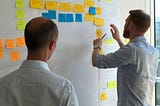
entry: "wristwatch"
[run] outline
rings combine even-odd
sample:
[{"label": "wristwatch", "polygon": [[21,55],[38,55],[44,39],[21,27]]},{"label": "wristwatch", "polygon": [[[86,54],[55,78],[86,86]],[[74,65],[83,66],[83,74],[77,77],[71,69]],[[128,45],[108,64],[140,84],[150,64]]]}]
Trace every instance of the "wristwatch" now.
[{"label": "wristwatch", "polygon": [[95,44],[94,49],[98,49],[101,50],[101,47],[96,45]]}]

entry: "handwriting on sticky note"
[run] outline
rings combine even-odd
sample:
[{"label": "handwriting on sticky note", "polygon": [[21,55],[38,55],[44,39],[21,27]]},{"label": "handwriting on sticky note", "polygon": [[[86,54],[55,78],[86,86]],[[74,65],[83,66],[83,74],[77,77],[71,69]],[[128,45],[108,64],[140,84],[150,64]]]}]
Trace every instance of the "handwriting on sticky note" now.
[{"label": "handwriting on sticky note", "polygon": [[17,30],[24,30],[26,25],[26,20],[17,20],[16,23]]},{"label": "handwriting on sticky note", "polygon": [[107,84],[107,88],[109,89],[113,89],[117,88],[117,81],[109,81]]},{"label": "handwriting on sticky note", "polygon": [[71,3],[61,2],[60,5],[60,9],[61,11],[65,11],[69,12],[73,11],[72,8],[72,4]]},{"label": "handwriting on sticky note", "polygon": [[20,52],[18,51],[11,51],[10,54],[10,60],[12,61],[16,61],[20,60]]},{"label": "handwriting on sticky note", "polygon": [[85,12],[85,8],[84,5],[78,4],[74,4],[74,12],[78,12],[82,13]]},{"label": "handwriting on sticky note", "polygon": [[0,47],[0,59],[3,58],[3,48]]},{"label": "handwriting on sticky note", "polygon": [[16,47],[14,39],[6,39],[5,42],[5,47],[11,49],[11,48],[15,48]]},{"label": "handwriting on sticky note", "polygon": [[85,21],[94,21],[95,17],[96,16],[86,13],[84,19],[85,17]]},{"label": "handwriting on sticky note", "polygon": [[16,18],[25,18],[26,17],[25,12],[25,10],[16,10]]},{"label": "handwriting on sticky note", "polygon": [[24,3],[25,5],[24,1],[25,0],[16,0],[16,8],[24,8]]},{"label": "handwriting on sticky note", "polygon": [[100,100],[102,101],[106,101],[107,99],[107,93],[106,92],[102,92],[100,95]]},{"label": "handwriting on sticky note", "polygon": [[95,18],[94,23],[95,25],[100,26],[104,26],[104,19],[102,18]]},{"label": "handwriting on sticky note", "polygon": [[17,38],[16,39],[16,43],[17,47],[22,47],[26,46],[24,37],[19,37]]},{"label": "handwriting on sticky note", "polygon": [[46,9],[51,10],[58,10],[58,2],[52,2],[46,1]]},{"label": "handwriting on sticky note", "polygon": [[101,29],[97,29],[96,32],[96,36],[97,38],[101,38],[102,36],[102,30]]},{"label": "handwriting on sticky note", "polygon": [[30,0],[30,6],[31,8],[44,9],[44,2],[41,0]]},{"label": "handwriting on sticky note", "polygon": [[0,48],[3,48],[2,38],[1,40],[0,38]]},{"label": "handwriting on sticky note", "polygon": [[93,5],[95,5],[95,1],[91,0],[85,0],[84,3],[85,7],[95,6]]},{"label": "handwriting on sticky note", "polygon": [[105,39],[104,42],[104,44],[114,44],[114,39]]},{"label": "handwriting on sticky note", "polygon": [[100,7],[96,7],[96,13],[97,15],[101,15],[102,13],[102,8]]}]

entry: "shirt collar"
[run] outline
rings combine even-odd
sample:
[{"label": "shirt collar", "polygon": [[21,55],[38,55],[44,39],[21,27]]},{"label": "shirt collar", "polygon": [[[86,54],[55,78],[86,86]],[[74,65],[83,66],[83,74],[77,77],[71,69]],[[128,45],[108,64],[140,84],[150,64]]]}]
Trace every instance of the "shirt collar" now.
[{"label": "shirt collar", "polygon": [[28,67],[26,68],[37,68],[46,70],[50,71],[50,70],[47,63],[43,61],[37,60],[24,60],[20,68],[26,67],[24,68]]},{"label": "shirt collar", "polygon": [[143,36],[139,36],[131,40],[131,42],[136,42],[144,40],[145,40],[147,39]]}]

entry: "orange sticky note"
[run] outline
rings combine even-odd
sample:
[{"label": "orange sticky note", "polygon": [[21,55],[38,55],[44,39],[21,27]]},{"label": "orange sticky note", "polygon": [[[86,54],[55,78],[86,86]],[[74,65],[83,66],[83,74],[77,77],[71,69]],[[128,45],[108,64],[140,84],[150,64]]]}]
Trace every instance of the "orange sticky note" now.
[{"label": "orange sticky note", "polygon": [[0,39],[0,48],[3,48],[2,39]]},{"label": "orange sticky note", "polygon": [[54,2],[46,1],[46,9],[51,10],[58,10],[58,2]]},{"label": "orange sticky note", "polygon": [[74,4],[74,12],[81,12],[81,13],[85,12],[85,9],[84,5],[78,4]]},{"label": "orange sticky note", "polygon": [[30,0],[30,6],[31,8],[44,9],[44,2],[41,0]]},{"label": "orange sticky note", "polygon": [[103,101],[107,100],[107,94],[108,93],[105,92],[101,93],[100,98],[101,101]]},{"label": "orange sticky note", "polygon": [[14,51],[10,52],[10,60],[12,61],[16,61],[20,60],[20,52],[18,51]]},{"label": "orange sticky note", "polygon": [[63,11],[72,12],[73,11],[72,8],[72,4],[71,3],[61,2],[60,5],[60,10]]},{"label": "orange sticky note", "polygon": [[95,17],[95,16],[88,13],[86,13],[84,17],[85,21],[94,21]]},{"label": "orange sticky note", "polygon": [[97,15],[101,15],[102,13],[102,8],[100,7],[96,7],[96,13]]},{"label": "orange sticky note", "polygon": [[95,1],[91,0],[85,0],[84,3],[85,7],[95,6]]},{"label": "orange sticky note", "polygon": [[102,30],[101,29],[97,29],[96,32],[96,36],[97,38],[101,38],[102,36]]},{"label": "orange sticky note", "polygon": [[0,47],[0,60],[3,56],[3,48]]},{"label": "orange sticky note", "polygon": [[6,39],[5,42],[5,47],[8,48],[15,48],[16,47],[14,39]]},{"label": "orange sticky note", "polygon": [[100,26],[104,26],[104,19],[102,18],[95,18],[94,23],[95,25]]},{"label": "orange sticky note", "polygon": [[17,47],[22,47],[26,46],[24,37],[19,37],[17,38],[16,39],[16,43]]}]

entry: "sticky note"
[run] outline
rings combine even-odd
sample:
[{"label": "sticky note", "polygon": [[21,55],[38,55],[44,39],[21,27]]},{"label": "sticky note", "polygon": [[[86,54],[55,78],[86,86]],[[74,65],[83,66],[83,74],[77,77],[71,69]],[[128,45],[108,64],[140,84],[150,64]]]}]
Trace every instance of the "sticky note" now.
[{"label": "sticky note", "polygon": [[85,8],[84,5],[78,4],[74,4],[74,12],[78,12],[83,13],[85,12]]},{"label": "sticky note", "polygon": [[16,18],[25,18],[26,17],[25,10],[16,10]]},{"label": "sticky note", "polygon": [[18,51],[11,51],[10,54],[10,60],[12,61],[16,61],[20,60],[20,52]]},{"label": "sticky note", "polygon": [[44,2],[41,0],[30,0],[30,6],[31,8],[44,9]]},{"label": "sticky note", "polygon": [[101,47],[100,54],[103,55],[104,53],[104,52],[102,48]]},{"label": "sticky note", "polygon": [[24,30],[26,25],[26,20],[17,20],[16,23],[17,30]]},{"label": "sticky note", "polygon": [[95,1],[93,0],[85,0],[84,3],[85,7],[95,6],[93,5],[95,5]]},{"label": "sticky note", "polygon": [[42,13],[42,17],[43,17],[50,19],[56,19],[56,11],[50,10],[49,9],[48,13]]},{"label": "sticky note", "polygon": [[109,81],[107,84],[107,88],[109,89],[113,89],[117,88],[117,81]]},{"label": "sticky note", "polygon": [[16,47],[14,39],[6,39],[5,42],[5,47],[11,49],[11,48],[15,48]]},{"label": "sticky note", "polygon": [[94,15],[89,15],[91,14],[86,13],[84,17],[85,19],[85,21],[94,21],[95,17]]},{"label": "sticky note", "polygon": [[96,8],[94,7],[90,7],[89,9],[89,13],[93,15],[96,15]]},{"label": "sticky note", "polygon": [[56,2],[46,1],[46,9],[49,10],[58,10],[58,2]]},{"label": "sticky note", "polygon": [[0,47],[0,60],[3,56],[3,49],[4,48]]},{"label": "sticky note", "polygon": [[102,13],[102,8],[100,7],[96,7],[96,13],[97,15],[101,15]]},{"label": "sticky note", "polygon": [[16,8],[24,8],[25,2],[24,4],[24,0],[16,0]]},{"label": "sticky note", "polygon": [[104,42],[104,44],[113,44],[114,43],[114,39],[105,39]]},{"label": "sticky note", "polygon": [[106,92],[102,92],[100,95],[100,100],[102,101],[106,101],[107,99],[107,93]]},{"label": "sticky note", "polygon": [[101,38],[102,36],[102,30],[101,29],[97,29],[96,32],[96,36],[97,38]]},{"label": "sticky note", "polygon": [[61,2],[60,3],[60,9],[61,11],[72,12],[73,11],[72,8],[72,4],[71,3]]},{"label": "sticky note", "polygon": [[95,18],[94,23],[95,25],[100,26],[104,26],[104,19],[102,18]]},{"label": "sticky note", "polygon": [[106,2],[112,2],[112,0],[103,0]]},{"label": "sticky note", "polygon": [[66,15],[64,14],[58,14],[58,21],[61,22],[66,22]]},{"label": "sticky note", "polygon": [[3,48],[2,39],[0,39],[0,48]]},{"label": "sticky note", "polygon": [[75,14],[75,22],[82,22],[82,14]]},{"label": "sticky note", "polygon": [[73,15],[74,14],[66,14],[66,22],[74,22]]},{"label": "sticky note", "polygon": [[26,46],[24,37],[19,37],[17,38],[16,39],[16,43],[17,47],[22,47]]},{"label": "sticky note", "polygon": [[130,42],[130,40],[129,39],[125,39],[125,42],[126,44]]}]

